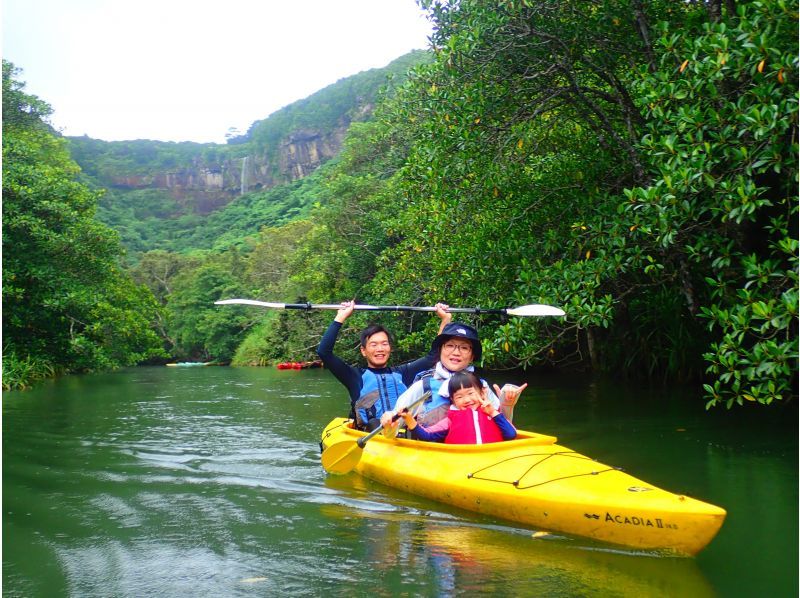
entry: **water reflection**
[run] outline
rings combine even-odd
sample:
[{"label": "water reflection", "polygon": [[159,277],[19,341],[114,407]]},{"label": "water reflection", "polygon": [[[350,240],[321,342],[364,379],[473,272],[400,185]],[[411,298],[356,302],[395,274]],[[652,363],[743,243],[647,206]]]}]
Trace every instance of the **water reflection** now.
[{"label": "water reflection", "polygon": [[[387,578],[398,577],[401,583],[413,585],[424,579],[435,586],[435,595],[443,596],[498,593],[525,596],[681,596],[704,597],[717,595],[693,559],[667,557],[645,552],[613,548],[584,539],[530,531],[493,522],[480,522],[478,517],[430,504],[432,511],[422,511],[417,507],[427,501],[409,499],[389,489],[382,501],[376,494],[385,490],[357,477],[329,477],[325,484],[350,499],[322,507],[322,515],[333,520],[357,525],[370,566]],[[375,588],[377,595],[394,595],[388,588]]]}]

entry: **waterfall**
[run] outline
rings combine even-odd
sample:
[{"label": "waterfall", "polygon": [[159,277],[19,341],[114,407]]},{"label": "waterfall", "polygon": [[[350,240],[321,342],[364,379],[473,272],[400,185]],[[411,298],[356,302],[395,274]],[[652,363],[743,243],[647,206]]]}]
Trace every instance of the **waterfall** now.
[{"label": "waterfall", "polygon": [[242,166],[240,182],[240,195],[246,194],[247,190],[247,172],[248,156],[245,156],[242,160]]}]

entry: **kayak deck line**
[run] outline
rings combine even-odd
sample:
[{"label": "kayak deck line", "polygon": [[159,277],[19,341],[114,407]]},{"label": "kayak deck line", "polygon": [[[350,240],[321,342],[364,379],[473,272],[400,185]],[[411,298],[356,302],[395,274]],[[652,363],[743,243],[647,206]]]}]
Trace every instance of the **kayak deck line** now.
[{"label": "kayak deck line", "polygon": [[596,460],[590,458],[573,451],[563,451],[555,453],[531,453],[508,458],[507,461],[524,458],[538,456],[545,456],[543,459],[527,468],[527,469],[520,478],[513,481],[478,476],[480,473],[498,464],[490,465],[476,471],[468,474],[468,478],[473,478],[502,483],[510,484],[519,490],[523,490],[571,478],[592,475],[597,475],[612,471],[623,471],[623,469],[618,467],[610,466],[605,469],[554,478],[525,486],[520,485],[522,479],[534,468],[545,461],[557,457],[568,457],[591,461],[596,464]]},{"label": "kayak deck line", "polygon": [[[626,547],[693,557],[717,535],[727,512],[718,506],[662,489],[630,475],[617,467],[612,467],[556,443],[556,437],[518,429],[518,439],[482,445],[462,445],[425,442],[401,438],[388,438],[379,434],[364,444],[357,461],[349,471],[390,487],[442,503],[521,524],[534,529],[568,534]],[[368,434],[354,429],[352,420],[336,417],[322,432],[320,445],[323,452],[329,447],[346,442],[356,443]]]}]

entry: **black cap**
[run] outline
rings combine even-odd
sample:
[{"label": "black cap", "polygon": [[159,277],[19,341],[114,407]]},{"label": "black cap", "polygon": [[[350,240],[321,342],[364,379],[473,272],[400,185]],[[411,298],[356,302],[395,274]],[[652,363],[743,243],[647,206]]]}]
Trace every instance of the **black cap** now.
[{"label": "black cap", "polygon": [[482,347],[476,329],[466,324],[458,322],[447,323],[441,333],[436,337],[432,344],[432,348],[437,354],[441,351],[441,346],[448,340],[452,338],[462,338],[470,341],[473,349],[473,361],[476,362],[480,361],[482,353]]}]

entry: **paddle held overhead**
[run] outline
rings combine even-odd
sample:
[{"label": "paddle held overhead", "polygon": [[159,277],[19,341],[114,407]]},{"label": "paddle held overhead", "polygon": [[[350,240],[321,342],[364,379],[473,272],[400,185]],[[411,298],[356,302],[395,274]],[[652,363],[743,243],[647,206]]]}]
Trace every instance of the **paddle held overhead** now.
[{"label": "paddle held overhead", "polygon": [[[519,317],[564,316],[565,312],[560,308],[548,305],[538,304],[531,304],[512,308],[488,309],[476,307],[464,308],[448,308],[450,313],[500,314]],[[304,310],[317,309],[338,310],[342,308],[341,304],[314,304],[308,303],[294,304],[276,303],[247,299],[227,299],[214,302],[218,305],[232,305],[237,304],[276,309],[293,309]],[[437,308],[425,306],[377,306],[357,304],[353,309],[368,311],[401,311],[434,312]]]}]

